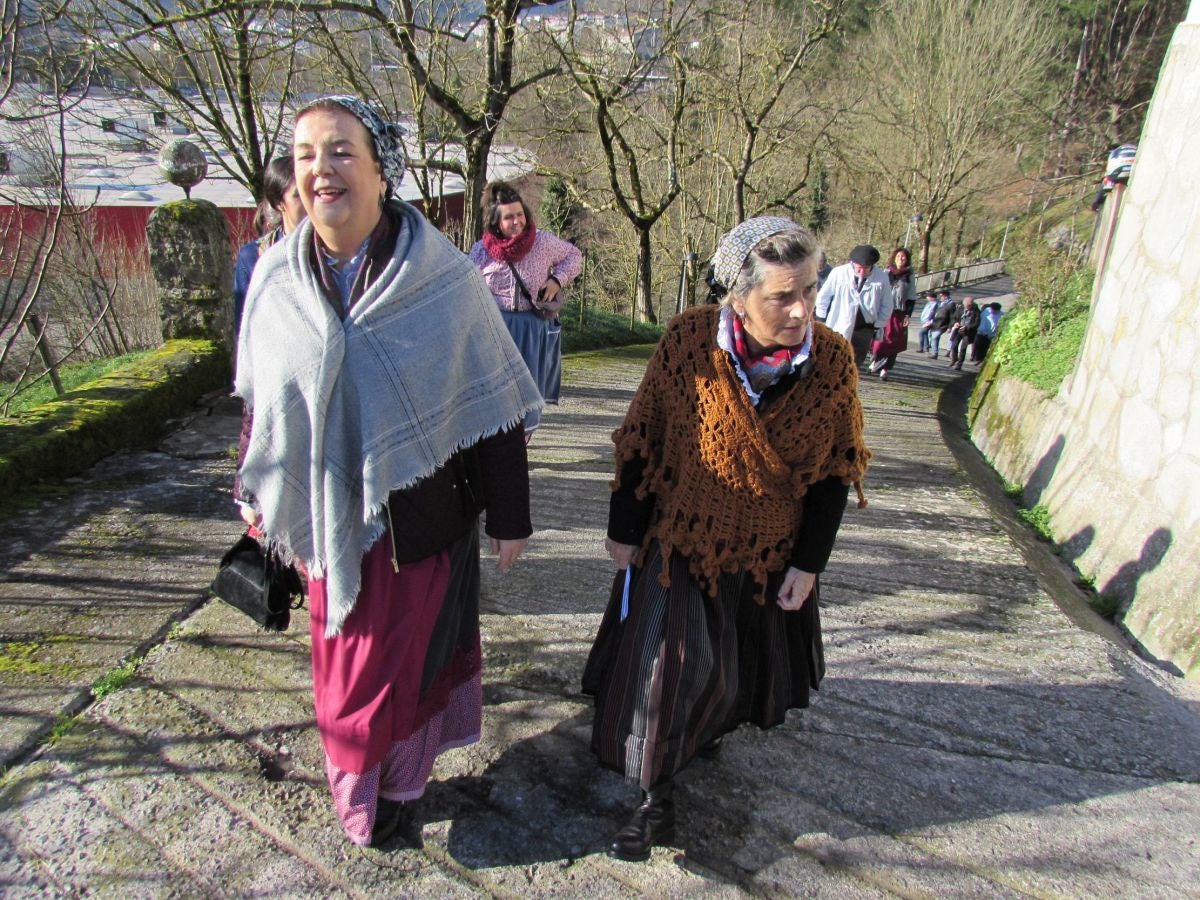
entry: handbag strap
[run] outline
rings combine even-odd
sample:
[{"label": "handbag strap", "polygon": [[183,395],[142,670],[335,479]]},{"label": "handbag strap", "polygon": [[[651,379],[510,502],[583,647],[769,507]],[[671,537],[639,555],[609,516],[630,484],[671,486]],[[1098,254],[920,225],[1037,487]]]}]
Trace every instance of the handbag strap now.
[{"label": "handbag strap", "polygon": [[510,261],[506,262],[520,290],[528,301],[531,307],[535,307],[533,296],[525,284],[514,264]]}]

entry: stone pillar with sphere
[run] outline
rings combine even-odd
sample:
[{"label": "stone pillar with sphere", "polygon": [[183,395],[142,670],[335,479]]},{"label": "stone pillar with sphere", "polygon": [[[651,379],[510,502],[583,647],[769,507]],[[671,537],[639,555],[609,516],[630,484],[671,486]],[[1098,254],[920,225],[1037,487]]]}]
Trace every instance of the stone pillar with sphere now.
[{"label": "stone pillar with sphere", "polygon": [[229,225],[223,213],[211,201],[190,199],[190,190],[207,175],[207,162],[199,148],[187,140],[175,139],[161,149],[159,165],[168,181],[183,188],[186,199],[166,202],[154,210],[147,225],[147,242],[153,276],[155,280],[164,341],[179,338],[206,338],[232,346],[232,269]]}]

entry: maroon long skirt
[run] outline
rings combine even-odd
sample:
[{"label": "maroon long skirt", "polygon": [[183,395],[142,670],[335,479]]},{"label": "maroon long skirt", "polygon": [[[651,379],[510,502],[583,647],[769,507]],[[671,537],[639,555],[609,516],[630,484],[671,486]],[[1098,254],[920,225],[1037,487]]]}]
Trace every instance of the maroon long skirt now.
[{"label": "maroon long skirt", "polygon": [[363,556],[361,593],[339,636],[325,639],[326,597],[324,581],[314,578],[309,585],[314,696],[317,723],[326,756],[326,768],[337,811],[348,836],[357,844],[369,841],[379,796],[406,801],[421,796],[439,753],[479,740],[482,717],[478,529],[473,529],[467,536],[432,557],[393,570],[389,541],[384,537]]}]

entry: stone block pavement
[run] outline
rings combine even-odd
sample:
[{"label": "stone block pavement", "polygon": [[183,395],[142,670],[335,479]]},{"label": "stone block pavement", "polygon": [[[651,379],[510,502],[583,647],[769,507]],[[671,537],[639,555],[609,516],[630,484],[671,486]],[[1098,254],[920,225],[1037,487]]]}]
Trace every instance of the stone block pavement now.
[{"label": "stone block pavement", "polygon": [[[886,385],[865,377],[862,389],[874,462],[868,477],[869,508],[849,510],[822,593],[829,674],[812,706],[769,733],[746,727],[730,737],[718,761],[698,761],[680,777],[681,824],[675,843],[644,864],[616,863],[600,851],[634,799],[618,775],[597,768],[588,750],[591,709],[577,685],[612,573],[601,546],[611,457],[609,438],[639,379],[646,351],[630,350],[568,359],[564,404],[550,411],[531,451],[536,534],[520,566],[501,578],[484,562],[485,723],[481,743],[445,754],[419,810],[424,848],[384,853],[355,849],[342,836],[329,801],[311,706],[305,614],[282,636],[255,632],[240,615],[204,594],[218,557],[239,531],[228,494],[237,404],[214,401],[155,451],[120,454],[5,520],[0,556],[0,754],[0,892],[4,897],[327,896],[882,896],[1193,897],[1200,895],[1200,706],[1195,688],[1141,659],[1113,629],[1084,609],[1061,564],[1016,523],[999,487],[966,447],[955,409],[970,378],[908,351]],[[99,681],[114,690],[95,701],[90,686]]]}]

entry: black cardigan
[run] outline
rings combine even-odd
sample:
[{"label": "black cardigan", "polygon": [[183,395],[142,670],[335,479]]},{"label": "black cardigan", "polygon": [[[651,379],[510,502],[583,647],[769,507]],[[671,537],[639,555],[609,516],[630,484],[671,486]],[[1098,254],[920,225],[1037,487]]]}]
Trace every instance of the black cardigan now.
[{"label": "black cardigan", "polygon": [[529,509],[528,470],[523,425],[518,424],[456,453],[434,473],[406,489],[391,492],[388,499],[388,516],[393,559],[401,563],[414,562],[432,555],[466,534],[478,519],[480,512],[486,512],[485,531],[490,537],[500,540],[528,538],[532,532]]}]

